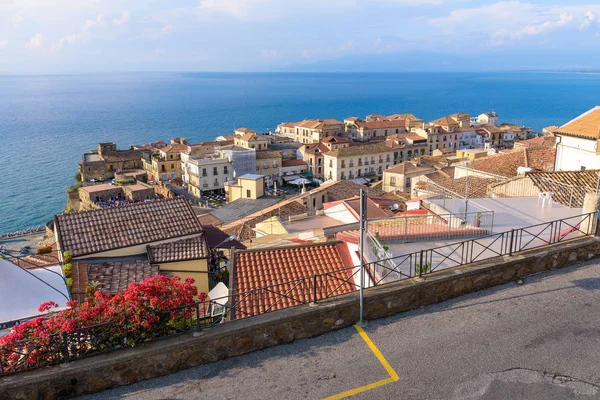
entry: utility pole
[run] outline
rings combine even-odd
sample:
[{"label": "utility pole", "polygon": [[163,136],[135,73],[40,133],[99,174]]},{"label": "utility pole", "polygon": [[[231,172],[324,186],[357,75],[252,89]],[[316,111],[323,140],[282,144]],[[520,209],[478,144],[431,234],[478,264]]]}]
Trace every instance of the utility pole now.
[{"label": "utility pole", "polygon": [[366,207],[367,201],[367,193],[365,189],[361,189],[360,202],[360,233],[359,246],[360,268],[360,279],[359,320],[359,325],[362,326],[363,324],[363,307],[365,276],[364,254],[365,236],[365,232],[367,228],[367,211]]}]

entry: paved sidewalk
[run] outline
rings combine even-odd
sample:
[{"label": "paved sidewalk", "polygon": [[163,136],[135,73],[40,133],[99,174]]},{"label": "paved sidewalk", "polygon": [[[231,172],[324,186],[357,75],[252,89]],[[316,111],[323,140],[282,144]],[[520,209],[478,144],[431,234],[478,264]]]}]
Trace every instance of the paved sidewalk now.
[{"label": "paved sidewalk", "polygon": [[[528,278],[523,285],[508,284],[386,319],[368,322],[363,329],[397,374],[400,379],[355,395],[351,399],[482,399],[489,400],[512,399],[600,399],[600,262],[596,261]],[[327,397],[388,378],[388,372],[352,326],[340,331],[195,368],[164,377],[85,397],[91,399],[314,399]]]}]

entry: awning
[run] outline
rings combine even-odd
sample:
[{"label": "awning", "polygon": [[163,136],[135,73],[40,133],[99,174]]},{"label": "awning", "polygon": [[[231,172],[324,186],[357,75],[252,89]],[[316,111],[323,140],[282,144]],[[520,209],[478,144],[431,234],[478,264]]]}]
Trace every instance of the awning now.
[{"label": "awning", "polygon": [[300,178],[300,176],[298,175],[284,175],[286,176],[282,176],[283,180],[286,182],[294,181],[295,180]]}]

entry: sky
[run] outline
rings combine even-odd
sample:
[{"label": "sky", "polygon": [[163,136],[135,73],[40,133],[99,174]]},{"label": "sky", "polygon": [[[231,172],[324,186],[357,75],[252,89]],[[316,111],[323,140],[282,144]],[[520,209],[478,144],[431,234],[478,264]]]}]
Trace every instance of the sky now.
[{"label": "sky", "polygon": [[531,69],[600,69],[600,3],[582,0],[561,1],[383,0],[0,0],[0,73],[71,73],[133,71],[220,71],[224,72],[277,71],[351,71]]}]

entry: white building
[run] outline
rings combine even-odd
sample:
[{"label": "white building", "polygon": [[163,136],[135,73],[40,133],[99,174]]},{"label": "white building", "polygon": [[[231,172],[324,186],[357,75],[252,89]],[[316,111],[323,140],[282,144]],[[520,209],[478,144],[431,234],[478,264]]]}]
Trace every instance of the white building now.
[{"label": "white building", "polygon": [[562,171],[579,170],[590,169],[600,169],[600,149],[598,145],[598,141],[600,134],[600,106],[597,106],[592,109],[584,113],[557,129],[554,133],[557,138],[555,171]]},{"label": "white building", "polygon": [[477,116],[477,123],[482,125],[487,124],[494,125],[498,125],[498,114],[492,111],[493,112],[486,112],[481,114]]},{"label": "white building", "polygon": [[203,192],[206,192],[224,189],[225,183],[233,181],[233,173],[230,161],[226,158],[220,158],[217,154],[212,155],[206,155],[199,157],[192,157],[186,158],[182,165],[182,180],[187,186],[190,193],[199,198]]}]

